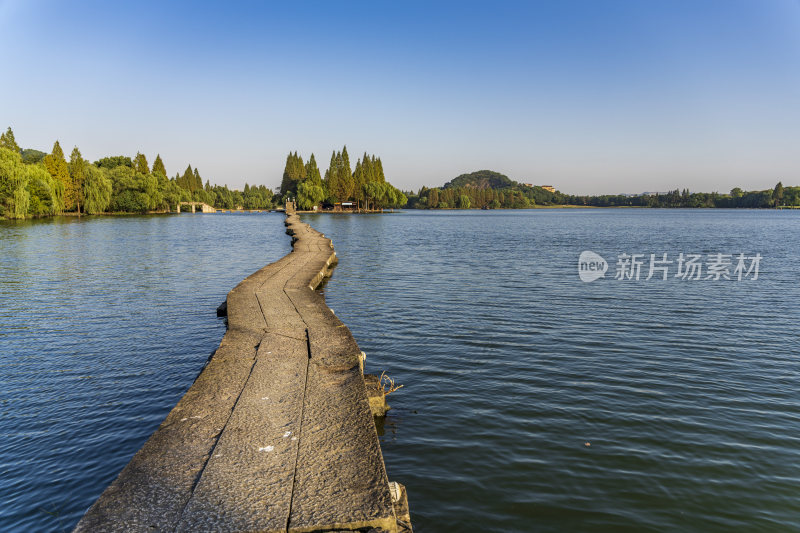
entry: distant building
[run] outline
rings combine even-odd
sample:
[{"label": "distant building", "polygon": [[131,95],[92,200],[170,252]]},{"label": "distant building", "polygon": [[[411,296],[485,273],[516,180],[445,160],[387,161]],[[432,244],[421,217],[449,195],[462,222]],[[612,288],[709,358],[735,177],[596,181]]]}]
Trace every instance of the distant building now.
[{"label": "distant building", "polygon": [[332,210],[338,212],[343,211],[354,211],[356,206],[354,202],[335,202]]},{"label": "distant building", "polygon": [[551,185],[542,185],[541,188],[549,192],[554,193],[556,192],[556,189]]},{"label": "distant building", "polygon": [[524,186],[531,187],[531,188],[535,186],[531,183],[523,183]]}]

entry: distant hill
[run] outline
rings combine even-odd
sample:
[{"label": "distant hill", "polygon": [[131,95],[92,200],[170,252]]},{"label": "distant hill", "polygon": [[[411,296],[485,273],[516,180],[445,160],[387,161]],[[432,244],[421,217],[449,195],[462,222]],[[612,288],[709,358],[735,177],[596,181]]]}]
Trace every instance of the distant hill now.
[{"label": "distant hill", "polygon": [[21,154],[23,162],[27,164],[33,164],[42,161],[47,154],[41,151],[29,148],[21,150]]},{"label": "distant hill", "polygon": [[506,176],[497,172],[486,170],[482,170],[470,173],[463,174],[444,184],[443,189],[462,187],[480,189],[498,189],[509,188],[518,185],[518,184]]}]

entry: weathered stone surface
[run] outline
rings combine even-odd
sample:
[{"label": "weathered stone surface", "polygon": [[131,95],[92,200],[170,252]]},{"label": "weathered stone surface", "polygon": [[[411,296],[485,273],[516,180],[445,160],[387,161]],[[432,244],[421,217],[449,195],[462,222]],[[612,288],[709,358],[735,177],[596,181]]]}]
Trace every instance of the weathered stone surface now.
[{"label": "weathered stone surface", "polygon": [[204,370],[159,427],[77,525],[76,530],[90,532],[105,531],[174,530],[199,476],[232,412],[233,408],[253,365],[258,339],[238,332],[229,332]]},{"label": "weathered stone surface", "polygon": [[357,367],[345,372],[329,373],[312,364],[309,369],[294,495],[289,526],[289,531],[308,531],[351,528],[370,526],[395,531],[397,526],[377,434],[367,400],[363,379]]},{"label": "weathered stone surface", "polygon": [[261,342],[256,363],[224,431],[183,514],[177,531],[285,531],[290,511],[308,361],[306,341],[268,334]]}]

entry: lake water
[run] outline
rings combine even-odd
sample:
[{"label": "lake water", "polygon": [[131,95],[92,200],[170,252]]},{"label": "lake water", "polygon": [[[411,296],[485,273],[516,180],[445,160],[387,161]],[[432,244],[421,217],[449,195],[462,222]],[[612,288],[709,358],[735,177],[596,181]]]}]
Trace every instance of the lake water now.
[{"label": "lake water", "polygon": [[[800,213],[771,211],[590,209],[572,210],[421,212],[356,216],[319,215],[302,217],[333,240],[341,261],[324,290],[328,303],[350,328],[367,356],[367,371],[386,371],[405,387],[388,397],[393,408],[382,427],[382,447],[390,478],[407,485],[415,531],[800,531],[800,341],[797,334],[800,269]],[[68,530],[122,468],[185,391],[225,331],[213,311],[229,289],[253,271],[289,251],[280,215],[186,215],[0,224],[0,432],[0,530]],[[757,280],[686,280],[674,277],[678,265],[669,265],[669,280],[647,279],[650,253],[675,261],[679,253],[690,254],[762,254]],[[584,284],[578,276],[578,255],[592,249],[610,263],[605,278]],[[613,279],[619,254],[645,254],[640,280]]]}]

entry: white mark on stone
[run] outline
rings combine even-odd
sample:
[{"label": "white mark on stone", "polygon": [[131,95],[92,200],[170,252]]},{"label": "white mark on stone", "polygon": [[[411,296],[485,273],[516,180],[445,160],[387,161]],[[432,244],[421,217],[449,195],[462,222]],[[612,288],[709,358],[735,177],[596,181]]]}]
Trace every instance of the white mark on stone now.
[{"label": "white mark on stone", "polygon": [[269,400],[269,397],[263,397],[260,399],[265,400]]},{"label": "white mark on stone", "polygon": [[180,421],[182,422],[188,420],[188,418],[182,418]]},{"label": "white mark on stone", "polygon": [[296,438],[298,437],[295,436],[291,437],[291,439],[292,441],[296,441],[298,439]]},{"label": "white mark on stone", "polygon": [[260,452],[270,452],[274,450],[274,446],[270,445],[269,445],[265,447],[261,447],[257,450]]},{"label": "white mark on stone", "polygon": [[201,416],[193,416],[190,418],[195,419],[199,419],[203,417]]},{"label": "white mark on stone", "polygon": [[218,454],[214,455],[214,457],[220,457],[223,455],[221,454]]},{"label": "white mark on stone", "polygon": [[291,436],[292,432],[290,431],[286,431],[283,436],[283,438],[287,438],[287,437]]}]

